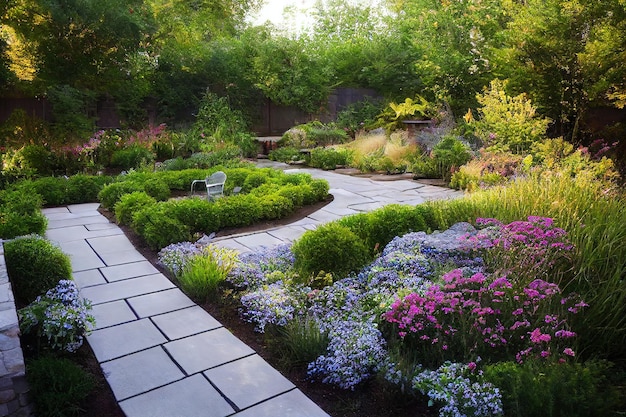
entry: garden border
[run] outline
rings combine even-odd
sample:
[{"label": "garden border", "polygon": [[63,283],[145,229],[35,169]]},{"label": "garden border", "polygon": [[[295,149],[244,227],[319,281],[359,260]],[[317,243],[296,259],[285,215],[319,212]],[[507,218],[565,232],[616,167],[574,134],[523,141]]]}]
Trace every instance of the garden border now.
[{"label": "garden border", "polygon": [[27,381],[24,357],[20,342],[20,335],[18,317],[12,289],[9,280],[4,254],[4,241],[0,240],[0,415],[12,417],[34,417],[34,405],[29,394],[30,390]]}]

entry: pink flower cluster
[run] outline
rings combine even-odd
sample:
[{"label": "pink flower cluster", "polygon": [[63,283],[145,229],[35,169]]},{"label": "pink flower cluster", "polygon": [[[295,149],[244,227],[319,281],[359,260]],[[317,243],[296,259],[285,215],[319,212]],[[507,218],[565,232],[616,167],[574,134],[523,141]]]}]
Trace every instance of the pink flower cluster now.
[{"label": "pink flower cluster", "polygon": [[[424,293],[413,292],[394,302],[382,318],[395,326],[398,334],[403,340],[429,347],[434,355],[446,359],[460,359],[447,357],[440,351],[452,351],[465,357],[480,355],[484,357],[505,355],[508,351],[521,361],[532,353],[544,358],[550,356],[555,349],[560,349],[564,340],[574,337],[575,333],[568,329],[566,316],[576,313],[578,308],[587,305],[581,302],[575,303],[574,309],[566,307],[576,301],[574,296],[561,299],[561,303],[553,303],[554,298],[562,295],[556,284],[537,279],[525,286],[514,285],[506,276],[495,277],[481,273],[465,276],[462,269],[456,269],[444,275],[442,284],[429,286]],[[549,310],[555,305],[561,306],[562,314]],[[561,353],[572,357],[573,352],[569,347]]]}]

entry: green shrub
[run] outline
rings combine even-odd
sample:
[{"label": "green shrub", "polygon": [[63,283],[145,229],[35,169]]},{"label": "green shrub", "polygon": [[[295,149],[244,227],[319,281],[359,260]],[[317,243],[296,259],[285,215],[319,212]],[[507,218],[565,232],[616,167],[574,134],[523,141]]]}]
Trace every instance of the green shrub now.
[{"label": "green shrub", "polygon": [[338,144],[345,143],[350,138],[344,129],[336,127],[334,124],[322,124],[321,122],[315,121],[299,126],[301,128],[305,131],[306,135],[307,141],[311,142],[316,146],[325,146],[333,144]]},{"label": "green shrub", "polygon": [[228,227],[238,227],[250,225],[263,217],[262,208],[260,202],[260,198],[250,195],[237,195],[219,199],[214,203],[218,211],[221,226],[225,228]]},{"label": "green shrub", "polygon": [[41,234],[45,233],[47,226],[47,218],[41,213],[42,199],[40,195],[33,193],[29,193],[19,190],[4,190],[0,191],[0,237],[4,239],[8,239],[32,233]]},{"label": "green shrub", "polygon": [[280,195],[272,194],[259,199],[261,214],[261,218],[269,220],[273,220],[283,218],[292,213],[294,209],[294,203],[288,198]]},{"label": "green shrub", "polygon": [[28,235],[5,243],[4,247],[7,271],[12,283],[15,297],[20,303],[25,305],[33,302],[36,298],[57,285],[60,280],[71,279],[72,275],[72,270],[69,257],[49,241],[38,235]]},{"label": "green shrub", "polygon": [[616,412],[619,404],[619,393],[613,384],[609,383],[609,374],[616,374],[607,362],[567,363],[543,363],[528,362],[521,364],[510,362],[503,362],[485,367],[484,378],[499,388],[502,394],[503,408],[505,416],[530,417],[578,417],[609,416]]},{"label": "green shrub", "polygon": [[337,166],[344,166],[348,164],[350,154],[348,150],[343,149],[339,150],[332,148],[316,148],[311,151],[308,161],[308,165],[326,170],[332,170],[337,168]]},{"label": "green shrub", "polygon": [[303,155],[299,148],[291,147],[288,146],[275,149],[269,152],[268,158],[273,161],[285,162],[286,163],[297,161],[303,159]]},{"label": "green shrub", "polygon": [[45,356],[28,362],[26,374],[31,391],[31,397],[34,402],[37,416],[46,417],[56,417],[77,416],[81,415],[83,403],[95,386],[94,377],[88,373],[69,359]]},{"label": "green shrub", "polygon": [[171,214],[182,223],[189,227],[191,233],[203,233],[208,235],[213,232],[217,232],[220,228],[220,216],[216,205],[204,198],[195,197],[178,200],[173,202],[168,202],[171,206]]},{"label": "green shrub", "polygon": [[375,124],[377,116],[381,113],[381,103],[370,98],[366,98],[365,100],[353,103],[338,112],[337,117],[337,126],[347,131],[353,138],[357,132],[364,129],[369,129]]},{"label": "green shrub", "polygon": [[329,184],[326,180],[320,179],[314,179],[309,184],[311,188],[314,197],[313,201],[309,200],[305,194],[304,204],[310,204],[314,202],[321,201],[325,200],[328,196],[329,190]]},{"label": "green shrub", "polygon": [[64,204],[78,204],[98,201],[98,195],[99,193],[105,185],[112,182],[112,178],[105,176],[91,176],[79,174],[70,177],[67,181],[67,190]]},{"label": "green shrub", "polygon": [[288,185],[280,188],[278,195],[282,196],[289,199],[295,207],[301,207],[304,203],[305,195],[307,192],[312,193],[312,190],[310,186],[302,185]]},{"label": "green shrub", "polygon": [[177,219],[172,217],[170,210],[167,210],[167,202],[145,207],[133,214],[131,226],[136,233],[143,237],[149,247],[154,250],[158,250],[172,243],[187,241],[191,240],[191,235],[190,228]]},{"label": "green shrub", "polygon": [[349,229],[354,233],[364,242],[368,240],[371,234],[371,230],[370,213],[358,213],[346,216],[338,220],[337,219],[337,223]]},{"label": "green shrub", "polygon": [[370,219],[369,236],[367,240],[368,246],[374,250],[382,250],[394,237],[403,235],[410,232],[417,231],[426,231],[428,228],[420,212],[411,206],[392,204],[376,210],[370,213]]},{"label": "green shrub", "polygon": [[291,173],[283,175],[281,179],[282,184],[288,184],[297,185],[306,184],[310,183],[313,179],[310,173],[298,172],[300,173]]},{"label": "green shrub", "polygon": [[156,200],[151,196],[144,192],[136,191],[129,194],[123,195],[114,207],[115,216],[119,224],[123,225],[127,225],[131,224],[133,214],[145,207],[156,204]]},{"label": "green shrub", "polygon": [[256,188],[268,182],[268,178],[266,174],[262,172],[257,171],[255,172],[251,172],[246,178],[243,184],[242,191],[247,193]]},{"label": "green shrub", "polygon": [[337,223],[329,223],[319,227],[315,230],[306,232],[303,236],[294,243],[292,250],[295,256],[294,266],[300,276],[300,280],[305,282],[323,272],[332,274],[334,279],[340,279],[357,270],[367,263],[370,259],[369,251],[361,239],[348,228]]},{"label": "green shrub", "polygon": [[103,188],[98,194],[98,198],[102,206],[107,209],[112,209],[124,194],[128,194],[132,192],[140,191],[144,191],[144,187],[140,183],[133,181],[123,181],[111,183],[103,187]]},{"label": "green shrub", "polygon": [[171,193],[169,188],[166,182],[160,179],[156,178],[150,178],[143,183],[144,191],[149,195],[158,201],[164,201],[169,198]]},{"label": "green shrub", "polygon": [[137,168],[143,165],[154,162],[154,155],[150,150],[136,144],[132,144],[126,148],[115,151],[111,159],[111,166],[120,168],[126,170],[133,168]]},{"label": "green shrub", "polygon": [[36,193],[42,197],[44,205],[55,206],[66,204],[67,200],[67,179],[63,177],[45,177],[34,180],[20,182],[16,188],[25,193]]},{"label": "green shrub", "polygon": [[183,290],[194,299],[204,301],[216,294],[219,286],[224,280],[234,265],[236,258],[236,252],[231,249],[221,248],[214,245],[210,245],[199,255],[191,257],[177,278]]}]

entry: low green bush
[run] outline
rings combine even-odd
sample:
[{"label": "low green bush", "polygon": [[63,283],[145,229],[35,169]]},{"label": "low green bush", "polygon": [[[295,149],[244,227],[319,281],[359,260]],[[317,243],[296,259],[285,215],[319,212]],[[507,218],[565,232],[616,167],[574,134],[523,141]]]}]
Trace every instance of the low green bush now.
[{"label": "low green bush", "polygon": [[342,278],[364,266],[371,259],[370,252],[361,239],[348,228],[337,223],[328,223],[314,230],[305,232],[303,236],[294,243],[292,250],[295,256],[294,266],[300,276],[300,281],[308,283],[318,275],[323,272],[332,274],[334,279]]},{"label": "low green bush", "polygon": [[307,162],[309,166],[326,170],[332,170],[337,168],[337,166],[343,166],[348,165],[350,154],[348,150],[343,149],[339,150],[332,148],[314,148],[311,152]]},{"label": "low green bush", "polygon": [[171,210],[167,210],[167,203],[162,203],[151,206],[147,206],[133,214],[131,226],[136,233],[143,237],[149,247],[154,250],[158,250],[172,243],[187,241],[191,240],[191,236],[190,227],[186,225],[171,215]]},{"label": "low green bush", "polygon": [[270,151],[268,157],[270,160],[288,163],[296,161],[303,159],[303,155],[299,148],[287,146]]},{"label": "low green bush", "polygon": [[111,183],[113,179],[108,176],[93,176],[79,174],[68,177],[66,185],[66,192],[64,204],[76,204],[92,202],[96,202],[98,198],[99,193],[105,185]]},{"label": "low green bush", "polygon": [[305,194],[312,193],[311,187],[306,185],[288,185],[280,188],[277,192],[277,194],[288,199],[292,202],[294,207],[301,207],[304,203]]},{"label": "low green bush", "polygon": [[620,394],[616,387],[619,383],[624,384],[624,374],[621,375],[621,381],[609,381],[620,375],[606,362],[568,363],[538,363],[532,361],[522,364],[511,362],[503,362],[487,366],[484,372],[485,379],[501,389],[504,415],[516,417],[582,417],[605,416],[613,415],[620,404]]},{"label": "low green bush", "polygon": [[33,302],[36,298],[57,285],[60,280],[72,279],[72,270],[69,257],[58,247],[39,235],[28,235],[5,243],[4,247],[7,271],[11,281],[16,300],[23,305]]},{"label": "low green bush", "polygon": [[138,191],[144,191],[144,187],[141,183],[133,181],[119,181],[106,185],[98,194],[98,199],[103,207],[107,209],[113,209],[115,204],[120,200],[123,195]]},{"label": "low green bush", "polygon": [[428,228],[420,212],[411,206],[393,204],[381,208],[370,213],[370,220],[369,235],[366,240],[369,247],[374,250],[382,250],[394,237],[403,235],[410,232],[417,231],[426,231]]},{"label": "low green bush", "polygon": [[268,182],[268,176],[261,172],[257,171],[255,172],[251,172],[246,178],[243,184],[242,191],[243,192],[247,193],[254,189],[259,187],[264,184]]},{"label": "low green bush", "polygon": [[120,168],[125,170],[138,168],[142,165],[149,164],[154,162],[154,155],[150,150],[138,145],[134,144],[126,148],[115,151],[111,159],[111,166]]},{"label": "low green bush", "polygon": [[157,178],[150,178],[143,183],[144,191],[149,195],[158,201],[164,201],[168,199],[171,194],[170,189],[165,181]]},{"label": "low green bush", "polygon": [[368,241],[371,233],[370,213],[359,213],[343,217],[337,221],[337,223],[349,229],[354,233],[364,242]]},{"label": "low green bush", "polygon": [[30,393],[35,405],[37,416],[46,417],[56,417],[77,416],[81,415],[83,404],[87,397],[95,387],[94,377],[69,359],[50,356],[45,356],[27,362],[26,374],[31,391]]},{"label": "low green bush", "polygon": [[25,193],[35,193],[41,196],[43,204],[49,206],[57,206],[66,204],[67,198],[67,179],[63,177],[44,177],[34,180],[28,181],[24,181],[18,184],[15,189]]},{"label": "low green bush", "polygon": [[171,214],[183,224],[187,225],[190,229],[190,233],[200,233],[209,234],[217,231],[221,228],[219,211],[214,204],[205,198],[193,197],[166,203],[171,206]]},{"label": "low green bush", "polygon": [[258,201],[260,205],[261,218],[269,220],[273,220],[283,218],[292,213],[294,209],[294,202],[288,198],[281,195],[271,194],[259,199]]},{"label": "low green bush", "polygon": [[317,201],[324,201],[328,197],[329,189],[329,184],[326,180],[320,179],[313,179],[309,184],[312,190],[313,195],[314,199],[313,201],[309,200],[305,194],[304,204],[310,204]]},{"label": "low green bush", "polygon": [[117,221],[120,225],[127,225],[131,224],[133,214],[145,207],[156,204],[156,199],[144,192],[136,191],[129,194],[124,194],[116,204],[115,202],[114,210]]},{"label": "low green bush", "polygon": [[47,218],[41,213],[42,199],[40,195],[33,193],[27,193],[22,190],[0,190],[0,238],[7,239],[32,233],[41,234],[45,233],[47,226]]},{"label": "low green bush", "polygon": [[218,212],[221,226],[225,228],[230,227],[240,227],[249,225],[261,219],[263,215],[262,208],[260,202],[260,198],[250,195],[237,195],[225,198],[221,198],[214,203]]}]

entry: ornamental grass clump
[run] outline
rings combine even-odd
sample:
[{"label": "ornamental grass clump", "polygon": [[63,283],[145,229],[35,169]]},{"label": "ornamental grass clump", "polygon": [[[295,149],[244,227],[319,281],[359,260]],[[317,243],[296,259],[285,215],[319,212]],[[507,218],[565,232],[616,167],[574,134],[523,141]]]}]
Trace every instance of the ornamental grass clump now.
[{"label": "ornamental grass clump", "polygon": [[215,295],[220,284],[224,282],[229,272],[234,265],[236,258],[236,251],[226,248],[221,248],[213,244],[210,244],[205,247],[203,247],[201,253],[190,257],[184,262],[184,266],[176,277],[182,289],[193,298],[200,300],[206,300],[210,297]]}]

